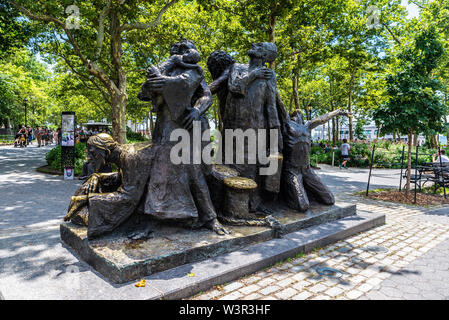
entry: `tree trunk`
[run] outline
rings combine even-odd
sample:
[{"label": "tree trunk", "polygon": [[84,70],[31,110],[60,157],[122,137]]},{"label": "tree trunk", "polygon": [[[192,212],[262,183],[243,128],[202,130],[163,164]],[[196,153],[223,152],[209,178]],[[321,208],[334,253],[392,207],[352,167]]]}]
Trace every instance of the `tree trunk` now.
[{"label": "tree trunk", "polygon": [[[448,97],[446,93],[444,96],[444,104],[447,108],[447,101],[448,101],[447,97]],[[447,131],[446,136],[448,143],[449,146],[449,131]],[[447,117],[444,117],[446,126],[446,129],[448,124],[447,120]]]},{"label": "tree trunk", "polygon": [[112,115],[112,135],[115,141],[121,144],[126,144],[127,140],[126,139],[126,99],[124,95],[113,95],[111,99]]},{"label": "tree trunk", "polygon": [[113,119],[113,123],[112,131],[114,139],[121,144],[126,144],[126,105],[127,101],[126,88],[126,74],[123,68],[121,59],[122,55],[122,48],[120,26],[120,14],[118,10],[114,10],[111,15],[110,29],[111,37],[111,53],[113,69],[111,79],[115,85],[114,92],[111,98],[111,103]]},{"label": "tree trunk", "polygon": [[[334,117],[330,120],[332,120],[332,141],[333,145],[336,145],[337,139],[338,139],[337,134],[337,126],[335,117]],[[334,111],[334,107],[331,103],[331,111]]]},{"label": "tree trunk", "polygon": [[[354,76],[354,72],[352,72],[351,75],[349,88],[348,99],[348,105],[347,110],[348,112],[352,112],[352,108],[351,104],[352,102],[352,95]],[[353,141],[353,124],[352,117],[349,117],[349,140],[352,141]]]},{"label": "tree trunk", "polygon": [[413,135],[413,131],[411,128],[408,137],[408,143],[407,170],[406,185],[405,192],[406,196],[408,196],[410,191],[410,181],[411,173],[412,153],[412,145],[413,147],[412,141]]},{"label": "tree trunk", "polygon": [[330,141],[331,139],[331,134],[330,125],[330,121],[328,121],[328,127],[327,125],[328,131],[328,139],[326,140]]},{"label": "tree trunk", "polygon": [[[273,0],[271,6],[271,11],[269,17],[269,27],[268,34],[269,42],[275,43],[275,37],[276,21],[276,17],[278,6],[277,0]],[[269,64],[269,65],[271,69],[275,69],[275,61],[274,61]]]},{"label": "tree trunk", "polygon": [[150,116],[150,133],[151,139],[152,139],[154,127],[153,116],[153,114],[151,110],[149,114]]},{"label": "tree trunk", "polygon": [[434,135],[436,136],[432,136],[432,141],[434,146],[433,147],[433,148],[437,148],[439,143],[438,140],[438,135]]},{"label": "tree trunk", "polygon": [[340,137],[340,130],[339,117],[337,117],[339,116],[335,117],[336,125],[336,141],[339,141]]},{"label": "tree trunk", "polygon": [[148,120],[148,114],[146,118],[145,116],[145,135],[148,139],[149,137],[148,122],[149,118]]},{"label": "tree trunk", "polygon": [[[293,105],[294,95],[293,91],[292,89],[292,93],[291,95],[289,104],[288,113],[291,113]],[[449,136],[449,133],[448,134]]]},{"label": "tree trunk", "polygon": [[293,86],[293,93],[295,108],[295,110],[300,110],[300,105],[298,93],[298,77],[296,73],[293,76],[292,82]]},{"label": "tree trunk", "polygon": [[216,108],[211,107],[213,108],[213,113],[214,119],[215,129],[219,130],[219,121]]}]

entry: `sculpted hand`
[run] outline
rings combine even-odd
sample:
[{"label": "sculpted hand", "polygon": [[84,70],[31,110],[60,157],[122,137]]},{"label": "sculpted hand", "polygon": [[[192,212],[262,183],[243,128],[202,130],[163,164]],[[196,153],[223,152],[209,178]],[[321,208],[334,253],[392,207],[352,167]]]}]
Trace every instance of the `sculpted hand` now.
[{"label": "sculpted hand", "polygon": [[93,174],[84,184],[84,190],[85,194],[93,193],[97,192],[98,189],[99,179],[97,175]]},{"label": "sculpted hand", "polygon": [[147,70],[147,76],[148,78],[152,78],[156,77],[161,76],[161,74],[158,68],[157,67],[152,65],[153,66],[150,66]]},{"label": "sculpted hand", "polygon": [[193,108],[189,114],[183,119],[182,124],[183,126],[186,130],[190,130],[193,126],[193,121],[200,121],[200,113],[198,109],[197,108]]},{"label": "sculpted hand", "polygon": [[147,80],[148,85],[151,90],[155,92],[161,92],[166,82],[166,78],[162,76],[156,76],[156,77],[148,79]]},{"label": "sculpted hand", "polygon": [[252,71],[254,77],[266,80],[270,80],[271,79],[273,75],[273,71],[271,69],[264,67],[257,69]]}]

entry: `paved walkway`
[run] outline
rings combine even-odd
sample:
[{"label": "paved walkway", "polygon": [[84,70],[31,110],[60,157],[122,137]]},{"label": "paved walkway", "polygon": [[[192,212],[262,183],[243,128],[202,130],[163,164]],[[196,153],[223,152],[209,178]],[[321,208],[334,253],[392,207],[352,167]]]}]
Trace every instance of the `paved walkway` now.
[{"label": "paved walkway", "polygon": [[[449,275],[449,209],[435,210],[362,199],[351,194],[356,191],[366,188],[367,169],[341,170],[324,165],[317,171],[335,193],[338,200],[356,203],[359,210],[383,212],[388,216],[386,225],[337,243],[325,248],[318,248],[315,252],[290,260],[231,283],[216,287],[193,298],[200,299],[390,299],[396,298],[409,299],[448,299],[449,295],[447,286]],[[113,291],[127,299],[132,298],[135,291],[148,289],[129,286],[111,284],[76,257],[60,243],[58,227],[67,208],[70,196],[79,185],[79,181],[63,181],[61,177],[37,173],[34,169],[45,164],[44,155],[51,147],[37,148],[33,146],[25,149],[0,146],[0,293],[7,299],[108,299],[108,294]],[[371,188],[396,187],[398,183],[398,170],[375,170]],[[333,267],[339,271],[334,277],[320,276],[317,272],[321,266]],[[103,293],[97,288],[108,288]]]},{"label": "paved walkway", "polygon": [[[363,199],[352,195],[354,191],[366,189],[367,170],[357,169],[341,170],[324,165],[319,173],[336,194],[336,199],[356,203],[359,210],[386,214],[386,225],[377,228],[336,243],[325,248],[317,248],[314,252],[281,262],[270,268],[227,284],[222,285],[195,296],[190,299],[247,300],[261,299],[266,300],[294,300],[365,299],[449,299],[449,208],[431,209]],[[399,176],[398,170],[375,170],[372,179],[372,188],[397,187]],[[333,272],[324,273],[327,268],[332,268]]]},{"label": "paved walkway", "polygon": [[49,175],[36,172],[35,168],[46,165],[45,154],[55,146],[51,145],[39,148],[35,144],[26,148],[0,147],[0,226],[0,238],[30,233],[39,230],[48,230],[52,228],[58,228],[69,202],[69,195],[73,194],[79,184],[78,180],[65,181],[59,176]]}]

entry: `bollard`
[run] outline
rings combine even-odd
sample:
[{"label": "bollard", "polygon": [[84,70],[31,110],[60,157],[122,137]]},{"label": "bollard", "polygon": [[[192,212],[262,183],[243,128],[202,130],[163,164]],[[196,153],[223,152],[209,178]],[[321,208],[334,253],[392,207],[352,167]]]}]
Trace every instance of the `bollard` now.
[{"label": "bollard", "polygon": [[418,158],[418,146],[416,146],[416,150],[415,165],[415,180],[414,197],[414,204],[416,204],[417,190],[416,191],[418,181],[417,178],[417,174]]},{"label": "bollard", "polygon": [[443,167],[442,163],[441,150],[439,145],[438,149],[438,153],[440,161],[440,169],[441,179],[443,183],[444,197],[446,200],[446,194],[444,178]]},{"label": "bollard", "polygon": [[399,190],[400,191],[401,191],[402,179],[403,171],[404,157],[405,147],[404,145],[402,150],[401,165],[400,179]]},{"label": "bollard", "polygon": [[368,196],[369,188],[370,184],[370,180],[371,176],[372,168],[374,157],[375,148],[375,144],[373,144],[373,150],[372,152],[370,165],[369,176],[367,186],[366,192],[366,196]]}]

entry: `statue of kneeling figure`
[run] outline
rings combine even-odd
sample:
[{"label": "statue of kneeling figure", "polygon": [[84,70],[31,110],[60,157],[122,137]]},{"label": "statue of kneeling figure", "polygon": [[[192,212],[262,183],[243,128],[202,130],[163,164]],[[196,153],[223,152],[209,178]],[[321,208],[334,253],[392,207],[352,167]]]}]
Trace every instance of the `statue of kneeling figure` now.
[{"label": "statue of kneeling figure", "polygon": [[[72,198],[69,207],[68,212],[64,220],[88,227],[88,238],[91,239],[113,230],[134,213],[144,192],[150,171],[148,169],[159,147],[151,144],[141,145],[121,145],[115,142],[110,135],[102,133],[89,138],[87,145],[88,159],[94,167],[95,171],[80,187]],[[106,163],[113,163],[119,168],[119,172],[105,173],[97,173]]]},{"label": "statue of kneeling figure", "polygon": [[[133,213],[138,211],[139,205],[145,202],[147,194],[147,187],[151,173],[163,175],[163,172],[158,173],[151,169],[152,165],[158,159],[156,155],[161,153],[160,149],[167,147],[159,144],[129,144],[123,145],[116,143],[110,135],[102,133],[89,138],[87,145],[88,158],[95,171],[79,188],[72,197],[67,214],[63,220],[79,225],[88,227],[88,239],[92,239],[114,230],[129,218]],[[227,230],[222,227],[215,216],[204,218],[200,211],[199,216],[192,216],[190,220],[184,224],[193,228],[207,227],[219,234],[228,234]],[[98,173],[106,163],[115,164],[120,171],[111,173]],[[133,239],[148,237],[151,232],[149,224],[143,232],[134,234]]]}]

